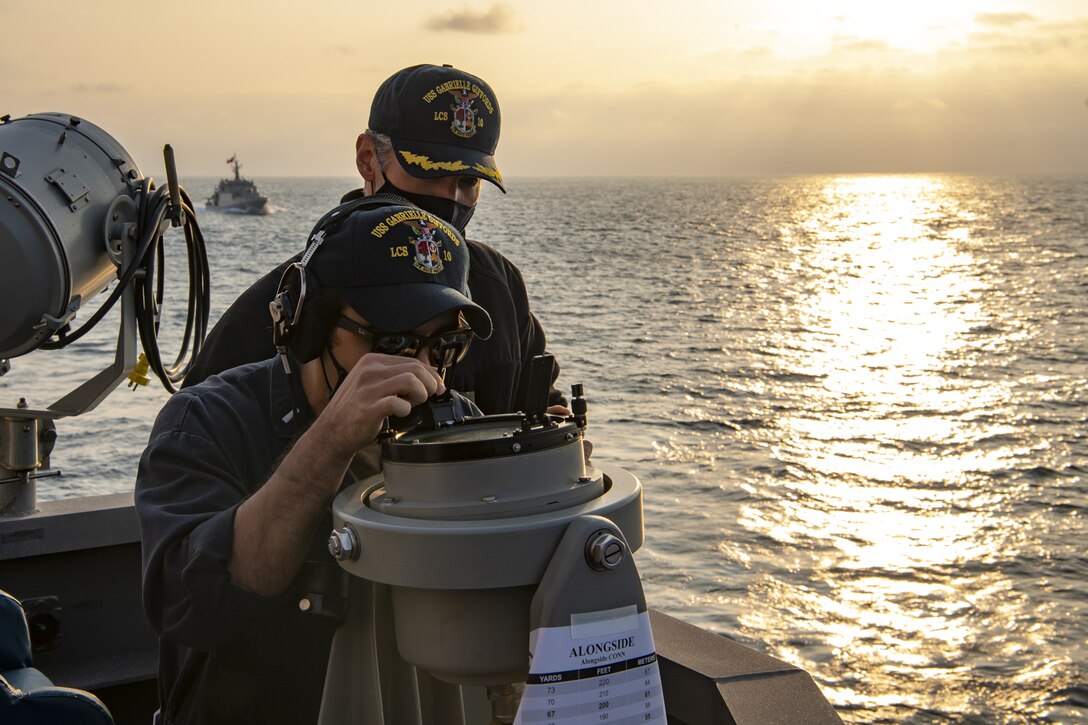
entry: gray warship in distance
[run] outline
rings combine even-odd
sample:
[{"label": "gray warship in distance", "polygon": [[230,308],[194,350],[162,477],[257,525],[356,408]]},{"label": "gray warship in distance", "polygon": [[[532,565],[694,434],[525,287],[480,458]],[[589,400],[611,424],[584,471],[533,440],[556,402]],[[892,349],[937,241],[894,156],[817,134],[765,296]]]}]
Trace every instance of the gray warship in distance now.
[{"label": "gray warship in distance", "polygon": [[267,198],[259,193],[254,182],[239,175],[241,166],[236,154],[226,161],[231,167],[234,173],[234,179],[221,179],[212,195],[206,199],[206,208],[238,212],[248,214],[268,214]]},{"label": "gray warship in distance", "polygon": [[[621,467],[587,463],[582,452],[587,407],[579,389],[572,391],[572,416],[560,419],[543,413],[547,385],[539,386],[539,411],[452,421],[438,403],[406,427],[383,432],[384,473],[345,488],[334,503],[330,551],[350,577],[346,602],[318,591],[299,600],[300,610],[319,616],[333,608],[348,611],[330,656],[320,723],[398,723],[621,722],[745,724],[842,723],[807,672],[647,607],[631,554],[643,541],[641,483]],[[142,612],[140,535],[131,492],[37,502],[36,483],[55,475],[48,462],[56,437],[55,419],[91,410],[137,367],[137,333],[152,371],[170,391],[185,376],[185,355],[199,350],[207,325],[207,263],[192,204],[176,182],[172,153],[166,146],[168,187],[156,190],[121,146],[100,128],[67,114],[37,114],[18,119],[0,118],[0,300],[0,372],[28,351],[61,347],[102,318],[96,313],[72,330],[81,303],[117,279],[106,304],[122,303],[114,363],[44,410],[0,407],[0,589],[15,598],[0,596],[0,722],[150,723],[157,708],[158,641]],[[157,304],[140,304],[141,296],[154,295],[157,251],[170,227],[183,227],[190,254],[190,305],[182,351],[173,365],[163,364],[155,341]],[[653,637],[625,654],[591,643],[584,650],[601,654],[574,672],[553,663],[571,651],[571,637],[597,635],[628,648],[628,624]],[[541,675],[545,634],[538,636],[531,667],[527,654],[532,634],[571,630]],[[639,681],[631,693],[616,688],[624,669]],[[551,380],[534,364],[533,379]],[[638,708],[638,715],[621,715],[620,708]]]}]

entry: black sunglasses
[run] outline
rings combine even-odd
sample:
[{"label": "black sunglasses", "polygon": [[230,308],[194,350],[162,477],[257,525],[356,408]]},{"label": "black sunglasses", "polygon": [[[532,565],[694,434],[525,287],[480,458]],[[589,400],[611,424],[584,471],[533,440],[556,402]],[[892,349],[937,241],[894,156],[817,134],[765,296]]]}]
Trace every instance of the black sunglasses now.
[{"label": "black sunglasses", "polygon": [[427,349],[430,362],[435,368],[442,370],[460,361],[465,356],[469,344],[473,337],[473,331],[469,328],[460,328],[455,330],[439,332],[433,335],[425,336],[408,333],[388,333],[369,330],[344,315],[339,315],[336,326],[362,336],[368,342],[374,352],[407,357],[416,357],[421,349]]}]

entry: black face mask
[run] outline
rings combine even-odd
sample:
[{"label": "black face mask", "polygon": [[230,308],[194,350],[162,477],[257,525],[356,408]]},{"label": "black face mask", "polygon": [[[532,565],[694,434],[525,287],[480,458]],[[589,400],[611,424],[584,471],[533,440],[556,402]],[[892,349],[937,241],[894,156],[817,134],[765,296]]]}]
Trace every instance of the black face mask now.
[{"label": "black face mask", "polygon": [[326,350],[337,374],[337,380],[334,386],[329,379],[323,363],[322,364],[322,371],[325,378],[327,389],[327,400],[331,400],[333,396],[341,386],[346,378],[348,373],[340,364],[333,354],[330,344]]},{"label": "black face mask", "polygon": [[377,192],[395,194],[403,197],[420,208],[431,213],[450,224],[463,235],[468,224],[475,211],[475,206],[460,203],[452,199],[406,191],[396,186],[393,182],[386,178],[383,184]]}]

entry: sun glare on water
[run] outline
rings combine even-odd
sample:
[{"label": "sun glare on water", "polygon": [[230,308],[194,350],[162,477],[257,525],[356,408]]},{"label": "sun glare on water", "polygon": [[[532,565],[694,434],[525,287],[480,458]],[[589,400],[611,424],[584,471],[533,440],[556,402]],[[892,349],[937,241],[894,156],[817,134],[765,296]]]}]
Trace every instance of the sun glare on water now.
[{"label": "sun glare on water", "polygon": [[[972,374],[973,333],[996,318],[1001,300],[989,296],[968,232],[972,211],[948,178],[919,176],[826,177],[822,187],[780,232],[793,247],[792,262],[780,274],[805,279],[805,297],[777,347],[787,371],[809,381],[802,395],[810,405],[778,417],[770,451],[793,475],[771,482],[778,505],[753,504],[740,509],[743,527],[779,543],[781,557],[811,571],[804,587],[767,577],[750,595],[773,602],[773,607],[750,607],[740,620],[755,635],[786,626],[789,631],[818,631],[816,651],[781,642],[775,649],[784,659],[835,672],[837,661],[848,683],[854,671],[868,673],[856,685],[827,685],[839,702],[861,707],[891,705],[880,700],[897,685],[878,679],[945,673],[944,663],[960,660],[995,625],[974,616],[977,603],[1000,596],[1006,603],[989,605],[1014,620],[1021,601],[1012,590],[1012,580],[994,569],[969,574],[973,563],[999,561],[1030,545],[1033,535],[1009,517],[1004,495],[977,483],[981,475],[1014,466],[1015,447],[978,444],[984,439],[999,440],[1006,431],[992,414],[1011,405],[1006,383]],[[912,706],[959,710],[968,694],[938,687],[931,698],[912,694]],[[1025,635],[1044,642],[1046,632]]]}]

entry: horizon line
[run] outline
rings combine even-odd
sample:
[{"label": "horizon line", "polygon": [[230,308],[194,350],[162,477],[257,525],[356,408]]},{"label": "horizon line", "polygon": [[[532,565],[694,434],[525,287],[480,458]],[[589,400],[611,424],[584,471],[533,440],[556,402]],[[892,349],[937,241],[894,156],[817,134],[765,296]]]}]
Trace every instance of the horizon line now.
[{"label": "horizon line", "polygon": [[[1088,176],[1088,169],[1071,170],[1019,170],[1015,171],[1001,170],[923,170],[901,171],[873,170],[781,171],[744,172],[717,174],[530,174],[505,176],[506,180],[618,179],[633,180],[672,179],[717,179],[816,176],[916,176],[939,175],[984,176]],[[357,175],[338,174],[280,173],[247,177],[252,180],[265,179],[297,179],[362,181]],[[179,179],[190,178],[227,178],[221,173],[195,173],[191,174],[179,174]]]}]

